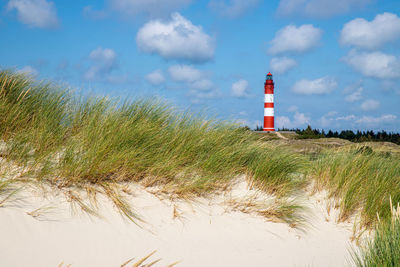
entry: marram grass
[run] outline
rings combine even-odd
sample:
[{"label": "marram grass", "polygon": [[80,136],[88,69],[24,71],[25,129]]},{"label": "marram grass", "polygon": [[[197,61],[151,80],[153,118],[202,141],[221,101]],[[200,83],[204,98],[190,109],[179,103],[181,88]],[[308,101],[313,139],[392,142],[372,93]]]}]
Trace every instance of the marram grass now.
[{"label": "marram grass", "polygon": [[389,218],[383,219],[378,218],[378,222],[375,228],[375,235],[373,239],[367,242],[367,244],[359,251],[352,251],[352,257],[354,265],[361,267],[395,267],[400,265],[400,207],[398,203],[395,209],[392,205],[392,201],[390,198],[390,207],[391,215]]},{"label": "marram grass", "polygon": [[[158,185],[168,189],[170,193],[186,197],[208,193],[216,190],[240,174],[245,174],[254,178],[261,187],[278,195],[288,195],[304,181],[296,178],[294,174],[302,168],[304,162],[302,157],[279,149],[265,147],[253,137],[251,132],[245,130],[230,122],[209,119],[191,115],[187,112],[178,112],[168,105],[159,100],[142,99],[123,102],[102,97],[77,98],[72,92],[50,83],[38,82],[26,76],[7,71],[0,71],[0,139],[7,144],[3,157],[25,168],[24,175],[49,182],[60,187],[92,185],[98,185],[108,192],[114,203],[118,203],[118,195],[108,190],[110,183],[137,181],[143,182],[147,185]],[[124,213],[132,214],[125,206],[121,204]]]},{"label": "marram grass", "polygon": [[340,211],[340,219],[345,220],[354,214],[360,211],[361,219],[361,226],[370,227],[374,225],[377,221],[377,213],[382,220],[391,216],[388,206],[390,196],[395,203],[400,202],[400,157],[388,154],[373,152],[370,148],[362,146],[358,148],[342,149],[337,151],[333,150],[324,153],[318,158],[314,164],[314,174],[319,187],[328,189],[331,195],[337,200]]}]

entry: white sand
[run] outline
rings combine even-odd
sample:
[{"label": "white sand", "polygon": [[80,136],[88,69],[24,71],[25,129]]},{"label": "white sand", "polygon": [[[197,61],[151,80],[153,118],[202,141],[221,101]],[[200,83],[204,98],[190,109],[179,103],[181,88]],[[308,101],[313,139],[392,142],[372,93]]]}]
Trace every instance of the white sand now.
[{"label": "white sand", "polygon": [[[135,208],[148,223],[141,228],[123,218],[105,198],[100,198],[100,210],[104,219],[94,218],[80,212],[73,214],[71,207],[63,195],[49,195],[46,199],[28,190],[23,192],[24,202],[11,202],[0,210],[0,266],[57,266],[62,262],[76,266],[119,266],[127,260],[133,257],[137,259],[145,256],[154,250],[158,250],[152,259],[163,259],[157,266],[165,266],[179,260],[178,266],[343,266],[350,257],[348,250],[351,244],[352,224],[346,223],[336,224],[333,213],[329,216],[326,211],[326,202],[321,194],[306,199],[306,205],[310,207],[308,227],[305,232],[294,229],[283,223],[267,222],[265,218],[232,210],[226,202],[231,198],[240,198],[253,193],[243,182],[227,195],[216,197],[212,200],[201,199],[196,203],[189,204],[181,201],[173,203],[168,200],[161,200],[138,185],[132,186],[135,194],[130,200]],[[42,207],[36,218],[26,213]],[[181,216],[173,218],[174,206]]]}]

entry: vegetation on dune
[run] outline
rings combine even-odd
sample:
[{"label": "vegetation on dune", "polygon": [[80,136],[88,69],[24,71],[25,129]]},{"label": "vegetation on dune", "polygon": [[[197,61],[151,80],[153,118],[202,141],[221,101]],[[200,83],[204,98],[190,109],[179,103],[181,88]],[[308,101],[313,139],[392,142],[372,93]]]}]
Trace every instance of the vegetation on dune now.
[{"label": "vegetation on dune", "polygon": [[0,74],[0,139],[7,144],[2,156],[24,167],[23,175],[46,181],[61,187],[91,185],[100,185],[112,199],[119,195],[114,191],[110,193],[111,183],[126,181],[140,181],[148,185],[161,185],[167,190],[178,195],[200,195],[217,189],[239,174],[245,174],[254,178],[262,188],[281,196],[289,193],[304,181],[293,175],[302,167],[303,161],[302,157],[285,151],[267,147],[255,139],[251,132],[243,129],[232,123],[193,116],[185,112],[179,112],[157,100],[140,100],[120,102],[103,97],[78,98],[71,92],[48,83],[37,82],[26,76],[3,70]]},{"label": "vegetation on dune", "polygon": [[380,220],[375,229],[375,235],[374,239],[368,242],[365,247],[358,251],[353,251],[353,260],[356,266],[363,267],[399,266],[400,262],[400,208],[399,203],[396,208],[392,208],[392,203],[390,200],[390,205],[391,217],[386,219]]},{"label": "vegetation on dune", "polygon": [[390,196],[395,203],[400,202],[400,158],[389,153],[382,153],[374,152],[369,146],[362,146],[357,149],[343,149],[336,151],[331,150],[323,153],[315,162],[314,167],[314,172],[317,183],[320,188],[327,188],[332,196],[337,199],[340,210],[340,219],[344,220],[359,210],[361,214],[361,226],[372,226],[377,220],[377,214],[384,219],[390,217],[390,211],[388,205]]}]

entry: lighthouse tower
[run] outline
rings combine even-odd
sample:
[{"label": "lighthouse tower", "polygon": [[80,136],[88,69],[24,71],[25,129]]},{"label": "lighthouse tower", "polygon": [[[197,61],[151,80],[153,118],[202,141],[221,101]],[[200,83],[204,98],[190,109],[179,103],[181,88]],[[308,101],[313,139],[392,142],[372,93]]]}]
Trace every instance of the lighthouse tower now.
[{"label": "lighthouse tower", "polygon": [[274,126],[274,84],[272,76],[273,75],[269,72],[267,75],[266,80],[264,86],[265,91],[264,102],[264,124],[263,131],[275,131]]}]

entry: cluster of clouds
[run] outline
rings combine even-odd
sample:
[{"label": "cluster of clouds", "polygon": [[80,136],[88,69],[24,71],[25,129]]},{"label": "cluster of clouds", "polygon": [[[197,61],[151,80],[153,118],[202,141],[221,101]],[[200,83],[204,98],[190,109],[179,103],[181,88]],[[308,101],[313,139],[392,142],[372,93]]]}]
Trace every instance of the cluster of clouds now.
[{"label": "cluster of clouds", "polygon": [[346,95],[344,99],[344,101],[353,105],[360,103],[358,107],[359,107],[359,110],[364,111],[372,111],[376,110],[380,107],[380,103],[378,100],[374,99],[364,99],[364,94],[363,96],[364,89],[362,83],[362,81],[359,82],[345,88],[344,92]]},{"label": "cluster of clouds", "polygon": [[362,18],[357,18],[345,24],[340,34],[340,43],[345,46],[349,46],[352,48],[343,60],[344,62],[363,75],[369,77],[381,79],[391,79],[400,78],[400,59],[396,56],[385,53],[378,50],[384,48],[385,44],[390,43],[396,40],[400,39],[400,18],[395,14],[387,13],[379,14],[370,22]]},{"label": "cluster of clouds", "polygon": [[119,67],[118,58],[117,53],[112,49],[99,47],[90,52],[87,59],[89,66],[85,71],[82,78],[86,81],[104,82],[116,84],[126,82],[129,80],[126,74],[122,74],[118,73]]},{"label": "cluster of clouds", "polygon": [[[393,55],[377,50],[384,47],[386,44],[400,39],[400,19],[396,14],[388,13],[379,14],[371,21],[359,18],[350,21],[344,25],[340,33],[340,38],[339,43],[343,46],[351,48],[347,55],[342,58],[342,62],[346,63],[356,71],[367,77],[375,78],[384,80],[400,78],[400,59]],[[270,68],[274,73],[282,74],[299,65],[295,59],[288,57],[308,52],[318,46],[323,33],[322,30],[310,24],[300,25],[302,26],[289,25],[279,30],[272,41],[268,53],[274,56],[270,62]],[[367,5],[371,1],[334,1],[326,0],[320,1],[312,0],[308,1],[304,0],[281,0],[279,8],[279,12],[288,15],[295,12],[310,16],[317,15],[313,13],[325,10],[321,7],[338,6],[342,6],[345,11],[353,8]],[[299,94],[326,94],[332,91],[337,86],[337,82],[334,77],[323,77],[313,80],[304,79],[296,82],[292,87],[292,91]],[[333,7],[332,16],[337,11]],[[358,97],[362,93],[358,92]]]},{"label": "cluster of clouds", "polygon": [[[157,69],[149,73],[145,76],[146,80],[152,85],[157,86],[165,85],[167,78],[176,83],[182,85],[189,90],[189,94],[192,98],[192,102],[197,103],[202,99],[206,99],[217,98],[221,96],[220,91],[211,78],[212,74],[209,72],[200,70],[192,65],[180,64],[176,64],[171,66],[167,69],[166,74],[161,70]],[[231,96],[237,98],[245,98],[250,96],[250,89],[249,82],[243,79],[239,79],[231,85]]]},{"label": "cluster of clouds", "polygon": [[344,123],[351,126],[356,128],[360,126],[372,127],[373,128],[382,127],[382,125],[393,123],[397,120],[397,116],[392,114],[386,114],[375,116],[367,115],[363,115],[359,116],[352,114],[344,116],[339,116],[337,111],[333,111],[329,112],[316,121],[313,122],[310,117],[298,111],[298,106],[292,106],[287,110],[293,115],[289,116],[278,116],[275,118],[276,122],[276,128],[293,128],[304,127],[313,123],[316,123],[322,127],[328,127],[341,128]]},{"label": "cluster of clouds", "polygon": [[[128,18],[140,15],[152,18],[166,18],[172,13],[186,7],[191,4],[194,0],[106,0],[107,6],[104,10],[96,10],[91,5],[84,7],[83,14],[90,18],[97,19],[102,19],[106,17],[113,11],[117,12]],[[55,28],[59,26],[60,22],[54,2],[49,0],[9,0],[7,6],[7,11],[11,12],[15,11],[19,21],[33,28]],[[256,7],[261,0],[210,0],[209,7],[214,13],[225,17],[234,18],[240,17]]]},{"label": "cluster of clouds", "polygon": [[397,120],[397,116],[392,114],[385,114],[377,116],[366,116],[368,115],[357,116],[353,114],[344,116],[338,116],[336,112],[332,111],[323,116],[319,120],[319,122],[322,127],[331,126],[329,127],[335,126],[333,127],[339,128],[343,122],[351,125],[356,127],[360,126],[375,127],[380,127],[385,124],[393,123]]},{"label": "cluster of clouds", "polygon": [[288,110],[288,112],[293,113],[291,117],[291,118],[287,116],[278,116],[275,118],[276,122],[276,128],[290,128],[290,129],[294,128],[303,127],[309,125],[311,122],[311,118],[307,116],[303,113],[299,112],[297,106],[290,106]]},{"label": "cluster of clouds", "polygon": [[[184,8],[194,2],[193,0],[107,0],[105,10],[96,10],[89,6],[85,7],[83,11],[87,16],[98,19],[106,17],[109,12],[117,12],[128,17],[144,15],[147,20],[139,29],[136,35],[136,43],[139,50],[145,53],[157,56],[173,63],[167,70],[156,69],[145,76],[146,81],[155,86],[164,85],[169,80],[188,88],[188,93],[195,99],[207,99],[220,97],[221,93],[211,78],[212,74],[194,67],[198,64],[202,64],[215,60],[216,38],[200,25],[196,25],[176,11]],[[370,21],[363,18],[356,18],[344,24],[340,32],[339,42],[342,47],[349,49],[341,61],[363,76],[378,79],[387,84],[400,78],[400,58],[385,51],[386,46],[400,39],[400,18],[395,14],[386,12],[378,15]],[[268,54],[272,56],[269,66],[273,73],[284,74],[299,65],[298,57],[320,46],[323,30],[311,24],[296,25],[290,24],[277,31],[268,48]],[[298,16],[311,18],[322,17],[329,17],[365,7],[374,0],[280,0],[277,12],[279,16]],[[32,28],[57,28],[60,24],[55,3],[50,0],[8,0],[6,7],[7,12],[15,13],[20,22]],[[83,75],[86,81],[118,82],[126,80],[126,76],[114,74],[119,70],[118,55],[113,49],[99,47],[90,52],[87,58],[88,65]],[[240,17],[257,7],[261,0],[209,0],[207,7],[217,15],[233,19]],[[301,95],[328,95],[338,87],[338,80],[330,75],[314,79],[302,79],[295,82],[290,89],[293,93]],[[377,99],[364,99],[364,89],[361,85],[345,92],[344,100],[348,103],[357,104],[359,110],[365,112],[377,110],[381,105]],[[396,116],[388,114],[376,117],[351,115],[337,118],[328,113],[320,119],[321,123],[346,121],[368,125],[379,120],[386,123],[395,120]],[[277,116],[277,127],[299,127],[310,123],[310,118],[296,109],[291,110],[292,116]],[[249,82],[243,78],[233,82],[229,92],[232,97],[243,98],[251,96]],[[26,66],[19,71],[37,76],[38,71],[30,66]]]},{"label": "cluster of clouds", "polygon": [[192,65],[180,64],[176,64],[170,66],[166,72],[168,75],[165,74],[162,70],[158,69],[151,72],[146,75],[146,79],[151,85],[158,86],[165,85],[167,77],[172,81],[183,86],[188,89],[188,94],[191,96],[192,102],[197,103],[204,99],[216,98],[220,96],[220,92],[214,83],[210,78],[211,74],[209,72],[203,71],[198,69]]},{"label": "cluster of clouds", "polygon": [[[365,77],[374,78],[386,82],[400,78],[400,59],[394,55],[389,54],[383,51],[386,45],[400,39],[400,18],[395,14],[383,12],[370,21],[360,18],[353,19],[345,24],[340,33],[339,43],[344,47],[350,47],[347,55],[340,60]],[[295,59],[287,57],[305,53],[317,47],[322,35],[322,31],[312,25],[288,25],[277,32],[268,51],[272,55],[281,57],[273,57],[270,62],[270,69],[277,74],[282,74],[299,65]],[[295,82],[291,88],[292,92],[302,95],[322,95],[331,93],[339,86],[336,77],[325,76],[315,79],[302,79]],[[334,15],[335,9],[325,14],[323,8],[318,15],[319,6],[329,7],[329,1],[286,0],[280,2],[280,9],[281,15],[297,14],[310,17],[322,15],[327,16]],[[384,123],[393,122],[397,117],[391,114],[377,116],[360,116],[352,115],[341,117],[330,117],[325,115],[320,119],[321,125],[326,126],[343,121],[350,122],[356,125],[363,125],[370,126],[378,122]],[[357,109],[362,112],[377,111],[381,105],[377,99],[365,99],[363,95],[364,89],[361,85],[351,90],[345,90],[345,102],[355,104]],[[296,127],[309,122],[308,117],[296,110],[291,119],[286,116],[277,117],[277,127]],[[338,6],[342,5],[348,10],[358,6],[365,6],[369,1],[339,1]]]},{"label": "cluster of clouds", "polygon": [[270,62],[270,68],[274,73],[281,74],[285,73],[296,66],[297,66],[297,62],[293,59],[286,56],[282,56],[282,54],[288,54],[292,55],[297,54],[302,54],[311,50],[316,47],[319,43],[322,35],[322,29],[317,28],[310,24],[305,24],[298,27],[294,25],[289,25],[279,30],[276,34],[274,38],[271,42],[271,46],[268,50],[268,53],[274,56],[281,55],[280,57],[273,57]]}]

